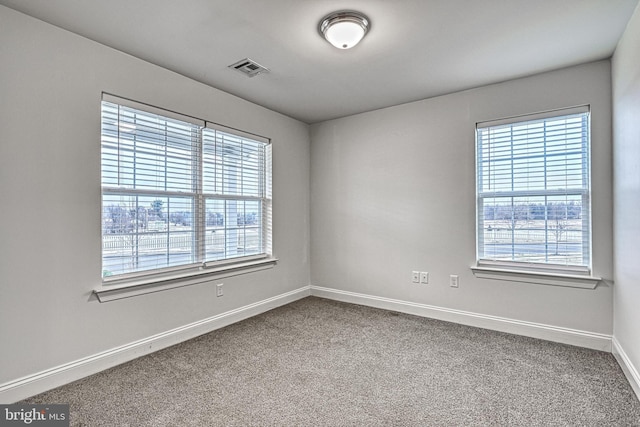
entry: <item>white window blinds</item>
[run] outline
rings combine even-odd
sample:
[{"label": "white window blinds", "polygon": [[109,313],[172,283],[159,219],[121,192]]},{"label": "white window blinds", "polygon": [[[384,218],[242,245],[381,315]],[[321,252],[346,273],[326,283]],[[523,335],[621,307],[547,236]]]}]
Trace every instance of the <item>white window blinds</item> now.
[{"label": "white window blinds", "polygon": [[270,192],[266,189],[270,185],[269,142],[265,139],[220,127],[207,126],[204,121],[105,95],[102,104],[102,211],[103,277],[116,276],[167,269],[198,268],[211,262],[241,260],[270,254],[271,207]]},{"label": "white window blinds", "polygon": [[218,127],[209,126],[203,130],[203,193],[206,212],[206,230],[208,238],[205,245],[206,261],[260,254],[268,249],[271,222],[270,185],[270,173],[267,169],[269,148],[262,142],[243,136],[239,133],[232,134]]},{"label": "white window blinds", "polygon": [[590,218],[590,129],[588,108],[584,107],[505,121],[478,124],[476,128],[478,224],[477,249],[479,261],[494,261],[582,267],[588,268],[590,264],[591,235]]}]

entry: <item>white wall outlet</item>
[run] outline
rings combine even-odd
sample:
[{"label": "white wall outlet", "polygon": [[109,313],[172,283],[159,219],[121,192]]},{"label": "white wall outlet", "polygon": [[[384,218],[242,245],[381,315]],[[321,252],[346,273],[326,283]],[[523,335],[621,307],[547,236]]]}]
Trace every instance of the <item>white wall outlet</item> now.
[{"label": "white wall outlet", "polygon": [[420,283],[424,284],[428,284],[429,282],[429,273],[427,272],[420,272]]},{"label": "white wall outlet", "polygon": [[418,271],[413,271],[412,274],[412,282],[415,283],[419,283],[420,281],[420,272]]},{"label": "white wall outlet", "polygon": [[459,276],[457,275],[450,275],[450,286],[455,288],[459,287]]},{"label": "white wall outlet", "polygon": [[223,284],[221,283],[216,285],[216,296],[218,297],[222,297],[224,294]]}]

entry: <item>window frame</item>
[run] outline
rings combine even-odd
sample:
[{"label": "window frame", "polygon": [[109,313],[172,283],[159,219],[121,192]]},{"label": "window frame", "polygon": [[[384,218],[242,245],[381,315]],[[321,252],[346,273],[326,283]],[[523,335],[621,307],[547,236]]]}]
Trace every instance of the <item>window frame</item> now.
[{"label": "window frame", "polygon": [[[102,288],[95,292],[100,300],[107,300],[160,290],[157,286],[172,288],[194,282],[201,282],[203,277],[214,275],[218,277],[241,274],[273,267],[278,259],[273,257],[272,238],[272,165],[272,141],[268,138],[143,103],[104,93],[101,100],[101,233],[101,252]],[[191,149],[195,157],[184,168],[190,176],[191,191],[166,191],[139,189],[135,185],[123,186],[105,185],[105,177],[104,128],[102,123],[105,115],[104,102],[160,116],[167,119],[178,120],[197,127],[197,137]],[[109,194],[117,194],[123,197],[145,195],[162,198],[181,197],[189,198],[191,205],[191,229],[192,239],[190,252],[191,262],[108,275],[104,275],[104,210],[105,196]],[[261,156],[258,160],[260,167],[252,179],[259,186],[258,195],[245,196],[243,192],[246,186],[239,187],[240,192],[224,194],[204,191],[206,183],[203,177],[205,137],[206,132],[212,133],[217,132],[239,139],[241,148],[245,142],[254,144]],[[207,233],[207,200],[218,200],[229,201],[243,202],[250,199],[261,208],[259,223],[255,228],[259,230],[259,253],[229,257],[225,249],[223,259],[213,259],[206,256],[206,244],[204,239]],[[223,227],[225,240],[228,231],[226,219]],[[242,229],[246,230],[249,226],[243,222]],[[167,237],[172,233],[167,226]],[[214,136],[214,147],[218,137]],[[165,176],[165,190],[168,181]],[[248,170],[240,168],[240,172]]]},{"label": "window frame", "polygon": [[[592,228],[591,205],[592,196],[591,177],[591,110],[589,105],[551,110],[540,113],[523,115],[476,123],[475,131],[476,195],[476,264],[471,268],[475,277],[574,287],[594,288],[601,279],[591,275],[593,259],[592,254],[592,243],[593,237]],[[482,191],[481,161],[484,159],[480,150],[480,130],[500,126],[522,124],[532,121],[558,118],[582,113],[586,114],[587,125],[586,158],[582,160],[582,174],[586,173],[586,188],[582,188],[582,209],[587,209],[586,218],[581,218],[583,264],[579,265],[544,262],[533,262],[513,260],[501,260],[483,257],[484,228],[483,205],[485,199],[517,197],[519,190],[496,192]],[[545,197],[545,208],[548,204],[547,197],[552,196],[555,190],[547,190],[545,185],[545,190],[534,190],[526,192],[528,197]],[[561,194],[567,196],[575,191],[571,190]],[[549,226],[545,225],[545,232],[549,233]],[[513,139],[509,143],[513,148]],[[509,175],[513,177],[513,168]],[[588,252],[584,254],[585,247]]]}]

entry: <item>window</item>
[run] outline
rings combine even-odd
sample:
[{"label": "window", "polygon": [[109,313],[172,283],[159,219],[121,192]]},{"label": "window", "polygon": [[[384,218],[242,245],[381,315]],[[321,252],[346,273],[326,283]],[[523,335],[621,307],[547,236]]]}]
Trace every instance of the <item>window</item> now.
[{"label": "window", "polygon": [[588,272],[590,268],[591,238],[590,213],[590,128],[588,107],[583,107],[512,119],[477,124],[476,133],[477,165],[477,251],[478,263],[499,264],[516,267],[521,266]]},{"label": "window", "polygon": [[101,113],[102,179],[102,278],[120,278],[180,269],[198,269],[270,256],[271,190],[270,144],[268,140],[156,108],[109,96],[104,94]]}]

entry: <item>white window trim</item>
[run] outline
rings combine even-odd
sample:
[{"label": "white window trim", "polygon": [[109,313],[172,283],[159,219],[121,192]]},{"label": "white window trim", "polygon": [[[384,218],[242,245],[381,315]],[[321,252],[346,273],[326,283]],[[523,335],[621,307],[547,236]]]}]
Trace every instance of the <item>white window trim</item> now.
[{"label": "white window trim", "polygon": [[[166,290],[208,282],[215,280],[259,271],[273,268],[279,260],[272,253],[271,219],[264,224],[267,253],[213,261],[206,261],[158,269],[140,271],[111,276],[103,277],[101,281],[102,286],[92,292],[100,303]],[[270,139],[262,136],[239,130],[153,106],[106,93],[102,93],[102,101],[108,102],[141,110],[194,124],[200,127],[218,130],[251,139],[261,141],[270,146]],[[267,198],[271,200],[271,178],[267,178]],[[271,164],[269,160],[267,173],[271,174]]]},{"label": "white window trim", "polygon": [[272,257],[263,257],[263,258],[208,268],[204,264],[198,268],[182,271],[174,271],[170,274],[166,273],[147,274],[136,279],[127,278],[110,280],[108,286],[92,291],[100,303],[167,290],[209,282],[228,277],[251,273],[272,268],[276,265],[279,259]]},{"label": "white window trim", "polygon": [[587,289],[595,289],[602,278],[588,274],[575,274],[560,272],[526,270],[522,269],[510,269],[502,267],[492,266],[481,266],[480,265],[470,267],[475,277],[483,279],[503,280],[513,282],[519,282],[535,284],[567,287]]},{"label": "white window trim", "polygon": [[[593,235],[592,220],[590,218],[589,257],[590,266],[567,266],[552,264],[531,265],[525,262],[504,262],[488,260],[476,259],[476,265],[470,267],[474,276],[478,278],[547,285],[589,289],[595,289],[602,278],[591,275]],[[561,115],[566,115],[590,112],[590,105],[579,106],[564,108],[488,121],[476,123],[476,135],[478,127],[486,127],[495,126],[523,121],[549,118]],[[476,229],[476,257],[478,253],[478,233]],[[477,197],[478,186],[476,182],[476,199]],[[477,169],[477,146],[476,148],[476,167]],[[479,221],[476,217],[476,228]],[[588,196],[591,197],[591,189]],[[476,180],[478,173],[476,169]],[[589,180],[591,174],[589,169]]]}]

